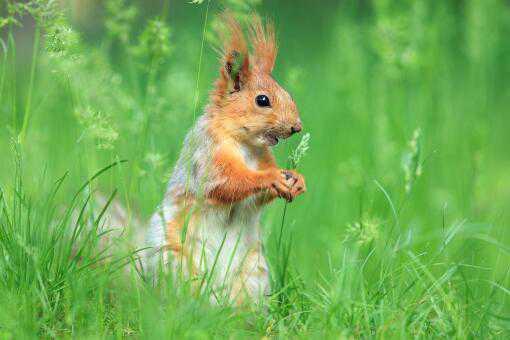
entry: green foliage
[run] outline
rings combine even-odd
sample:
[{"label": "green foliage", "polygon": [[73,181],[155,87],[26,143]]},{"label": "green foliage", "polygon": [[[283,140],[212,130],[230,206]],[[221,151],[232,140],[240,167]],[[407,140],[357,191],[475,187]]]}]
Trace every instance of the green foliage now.
[{"label": "green foliage", "polygon": [[[111,166],[100,171],[78,191],[65,209],[57,209],[55,199],[67,176],[61,177],[44,193],[41,187],[40,198],[34,202],[24,190],[21,156],[17,155],[13,188],[9,190],[0,187],[0,289],[2,293],[1,305],[9,307],[17,305],[10,315],[1,315],[0,322],[7,335],[22,334],[26,331],[47,336],[56,336],[57,324],[61,322],[67,307],[73,304],[73,296],[77,287],[83,289],[80,294],[91,294],[99,282],[92,284],[91,278],[97,275],[108,281],[119,268],[119,262],[128,263],[118,253],[112,257],[105,254],[107,250],[99,246],[104,235],[98,234],[103,214],[98,215],[89,225],[84,213],[91,201],[90,193],[82,199],[79,198],[92,180]],[[31,317],[20,318],[26,312],[40,317],[39,321]],[[103,266],[107,257],[112,265]],[[48,320],[60,320],[47,325]],[[16,325],[15,318],[19,319],[19,326]],[[84,281],[88,281],[88,285],[81,285]],[[8,323],[9,316],[14,318]]]},{"label": "green foliage", "polygon": [[126,44],[130,42],[132,32],[132,28],[135,22],[136,17],[138,13],[138,9],[124,0],[110,0],[105,2],[105,9],[107,14],[105,22],[105,26],[108,34],[112,40],[117,40],[121,43],[125,43]]},{"label": "green foliage", "polygon": [[86,108],[83,110],[77,110],[75,113],[80,124],[84,126],[83,136],[87,136],[97,142],[97,146],[101,149],[113,149],[113,143],[118,139],[118,134],[109,121],[101,112],[94,111],[90,108]]},{"label": "green foliage", "polygon": [[147,56],[149,60],[160,60],[169,56],[171,50],[170,43],[170,29],[166,23],[158,19],[150,20],[147,26],[139,38],[139,43],[134,52],[135,55],[143,55]]}]

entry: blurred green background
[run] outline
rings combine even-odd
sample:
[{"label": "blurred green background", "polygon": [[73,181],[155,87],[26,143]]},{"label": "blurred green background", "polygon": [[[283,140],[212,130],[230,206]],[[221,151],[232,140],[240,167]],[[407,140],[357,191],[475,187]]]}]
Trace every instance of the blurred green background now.
[{"label": "blurred green background", "polygon": [[[453,304],[465,309],[495,333],[475,333],[479,324],[466,317],[465,332],[449,335],[503,335],[509,321],[510,189],[510,2],[501,0],[403,1],[302,1],[217,0],[194,3],[171,1],[74,0],[56,4],[65,15],[34,10],[33,15],[15,16],[20,25],[6,19],[2,23],[0,103],[0,182],[7,191],[12,185],[14,173],[14,140],[21,139],[17,147],[23,158],[24,188],[37,200],[44,186],[69,171],[69,177],[58,197],[64,203],[90,175],[117,159],[129,161],[102,176],[94,187],[106,193],[118,187],[122,201],[147,219],[161,199],[185,134],[202,111],[219,69],[218,57],[214,51],[216,16],[224,7],[232,9],[243,21],[253,10],[274,20],[280,47],[274,77],[291,93],[300,110],[305,132],[311,133],[310,148],[299,167],[307,179],[308,192],[287,207],[286,232],[292,236],[292,267],[303,279],[310,295],[317,291],[317,285],[336,277],[333,268],[344,268],[349,258],[355,263],[353,272],[363,264],[365,288],[384,286],[387,267],[404,272],[410,255],[420,258],[433,277],[440,278],[453,267],[458,268],[443,282]],[[269,250],[272,231],[279,229],[284,203],[277,202],[263,215]],[[294,137],[275,148],[281,166],[301,137]],[[8,3],[4,0],[1,17],[8,18]]]}]

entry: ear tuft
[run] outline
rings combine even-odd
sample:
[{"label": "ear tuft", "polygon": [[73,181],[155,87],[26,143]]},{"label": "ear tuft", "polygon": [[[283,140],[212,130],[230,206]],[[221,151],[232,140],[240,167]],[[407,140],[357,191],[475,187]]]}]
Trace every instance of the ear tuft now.
[{"label": "ear tuft", "polygon": [[229,10],[225,10],[220,17],[227,32],[220,32],[220,37],[223,44],[223,48],[221,52],[222,67],[220,70],[220,77],[216,83],[216,87],[212,93],[214,102],[220,104],[223,99],[231,90],[235,92],[240,90],[243,84],[249,77],[250,72],[249,63],[249,55],[246,41],[240,25],[235,19]]},{"label": "ear tuft", "polygon": [[250,38],[254,51],[254,67],[262,72],[268,73],[272,72],[277,54],[277,45],[273,23],[267,20],[264,28],[261,18],[254,13],[250,27]]}]

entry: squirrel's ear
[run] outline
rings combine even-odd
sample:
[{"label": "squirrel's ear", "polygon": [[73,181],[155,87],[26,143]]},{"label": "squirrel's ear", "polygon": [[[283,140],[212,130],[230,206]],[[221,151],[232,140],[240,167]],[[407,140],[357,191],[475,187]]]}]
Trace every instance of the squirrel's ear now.
[{"label": "squirrel's ear", "polygon": [[266,25],[264,26],[260,17],[254,14],[252,20],[250,28],[250,38],[254,51],[253,67],[261,72],[268,73],[272,72],[277,54],[277,46],[274,28],[273,24],[269,21],[266,21]]},{"label": "squirrel's ear", "polygon": [[229,78],[232,82],[232,91],[236,92],[241,90],[242,85],[247,79],[249,75],[249,62],[248,55],[243,55],[243,53],[235,50],[231,51],[225,59],[225,70]]},{"label": "squirrel's ear", "polygon": [[229,92],[235,92],[241,90],[243,85],[248,79],[250,75],[249,55],[246,41],[240,25],[228,10],[221,14],[221,18],[225,25],[227,32],[220,32],[220,36],[223,43],[223,48],[221,52],[222,66],[220,71],[221,77],[216,84],[216,94],[222,96]]}]

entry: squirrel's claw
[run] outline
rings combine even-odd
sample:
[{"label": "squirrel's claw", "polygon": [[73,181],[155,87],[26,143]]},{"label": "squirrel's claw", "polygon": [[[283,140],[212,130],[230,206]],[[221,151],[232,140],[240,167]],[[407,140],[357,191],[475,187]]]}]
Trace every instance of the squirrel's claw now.
[{"label": "squirrel's claw", "polygon": [[271,187],[272,194],[276,197],[283,198],[289,202],[292,202],[294,198],[306,191],[306,188],[303,176],[292,170],[281,170],[279,175],[272,184]]},{"label": "squirrel's claw", "polygon": [[285,173],[289,183],[291,183],[290,191],[293,199],[303,193],[306,192],[306,186],[305,181],[303,175],[300,174],[295,171],[291,170],[286,170]]},{"label": "squirrel's claw", "polygon": [[272,184],[272,187],[276,196],[282,198],[283,198],[289,202],[293,201],[293,197],[289,187],[287,185],[277,181]]},{"label": "squirrel's claw", "polygon": [[276,170],[270,186],[270,191],[273,196],[283,198],[289,202],[293,201],[293,196],[291,192],[291,189],[294,183],[293,179],[287,179],[287,176],[285,172],[281,170]]}]

